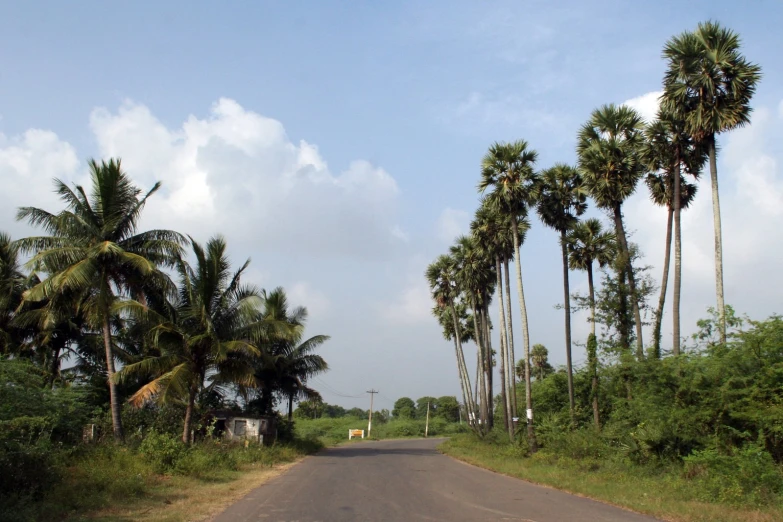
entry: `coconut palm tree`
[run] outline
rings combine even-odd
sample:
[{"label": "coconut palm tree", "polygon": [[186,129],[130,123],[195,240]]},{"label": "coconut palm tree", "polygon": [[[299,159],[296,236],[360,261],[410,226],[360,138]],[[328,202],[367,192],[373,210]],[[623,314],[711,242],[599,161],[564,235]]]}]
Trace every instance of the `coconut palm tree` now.
[{"label": "coconut palm tree", "polygon": [[[190,239],[196,264],[192,266],[181,260],[177,268],[179,277],[179,296],[174,304],[171,318],[159,316],[159,324],[152,329],[151,335],[159,354],[125,366],[114,378],[118,383],[135,375],[154,375],[153,379],[137,391],[129,400],[138,407],[151,399],[163,403],[184,402],[186,406],[182,440],[186,443],[190,441],[190,432],[196,397],[201,391],[221,392],[225,387],[234,384],[251,386],[255,383],[251,359],[262,355],[258,345],[264,333],[270,329],[270,323],[260,315],[263,302],[260,290],[253,286],[241,284],[241,278],[249,263],[249,259],[232,274],[226,251],[226,241],[218,235],[208,241],[205,247]],[[273,325],[286,330],[286,325]]]},{"label": "coconut palm tree", "polygon": [[303,332],[308,314],[306,308],[300,307],[289,309],[288,298],[283,288],[279,287],[268,293],[263,290],[261,294],[264,302],[262,317],[269,325],[289,324],[291,329],[273,330],[267,333],[259,347],[264,353],[264,357],[254,360],[255,389],[260,392],[264,401],[260,413],[270,415],[272,404],[271,398],[276,392],[288,401],[288,419],[292,420],[293,404],[294,400],[318,400],[320,396],[317,391],[307,386],[308,379],[328,370],[328,365],[322,357],[314,352],[321,345],[330,339],[327,335],[317,335],[303,341]]},{"label": "coconut palm tree", "polygon": [[683,33],[670,39],[664,47],[663,56],[669,62],[664,78],[663,107],[684,120],[687,131],[698,141],[705,143],[708,151],[712,192],[715,251],[716,291],[719,319],[720,342],[726,344],[726,320],[723,283],[722,238],[716,154],[716,135],[749,124],[751,112],[750,102],[761,76],[761,67],[748,61],[740,52],[740,39],[738,34],[716,22],[709,21],[698,24],[696,31]]},{"label": "coconut palm tree", "polygon": [[618,106],[611,104],[595,109],[590,118],[581,128],[578,135],[577,149],[580,171],[584,179],[585,186],[598,207],[607,210],[614,220],[618,242],[620,261],[625,264],[632,302],[636,332],[636,355],[640,360],[644,356],[641,315],[639,301],[623,219],[622,210],[622,203],[634,193],[638,182],[644,174],[644,165],[640,157],[641,148],[644,142],[643,129],[643,120],[635,110],[624,105]]},{"label": "coconut palm tree", "polygon": [[12,323],[17,309],[21,303],[23,294],[27,286],[27,278],[21,270],[18,247],[6,233],[0,232],[0,353],[5,354],[16,351],[21,341],[19,331]]},{"label": "coconut palm tree", "polygon": [[571,318],[567,247],[566,246],[566,233],[578,222],[578,218],[587,210],[586,193],[581,175],[575,168],[565,164],[557,164],[539,174],[540,185],[537,208],[540,219],[543,223],[559,232],[562,258],[564,297],[566,358],[570,412],[572,423],[575,423],[575,406],[571,346]]},{"label": "coconut palm tree", "polygon": [[[534,166],[537,159],[537,152],[529,148],[526,141],[520,140],[510,143],[494,143],[482,159],[481,179],[477,189],[482,193],[491,190],[487,197],[487,203],[509,218],[511,225],[517,274],[517,291],[522,322],[523,343],[525,353],[524,357],[526,368],[525,372],[527,421],[527,434],[531,447],[535,452],[537,448],[532,420],[533,412],[530,372],[530,354],[529,331],[522,278],[520,251],[520,219],[527,215],[528,209],[535,204],[536,186],[536,177]],[[512,345],[511,360],[515,360]],[[514,396],[516,396],[514,384]]]},{"label": "coconut palm tree", "polygon": [[464,336],[467,329],[461,325],[462,314],[465,310],[465,306],[458,306],[457,299],[460,293],[457,285],[454,259],[446,255],[441,255],[431,264],[427,268],[425,273],[436,308],[440,313],[438,317],[442,318],[444,314],[448,314],[452,327],[453,335],[463,397],[471,427],[475,428],[476,410],[476,404],[471,387],[470,378],[464,358],[463,343],[467,340]]},{"label": "coconut palm tree", "polygon": [[595,290],[593,275],[593,263],[598,261],[600,268],[611,264],[616,256],[616,237],[613,233],[604,231],[601,223],[598,219],[592,218],[576,224],[569,232],[566,237],[566,243],[569,256],[569,267],[574,270],[582,270],[587,271],[590,309],[591,314],[590,318],[591,330],[587,342],[588,371],[592,380],[591,390],[594,420],[597,429],[600,425],[598,398],[597,357],[596,318]]},{"label": "coconut palm tree", "polygon": [[119,401],[113,377],[115,370],[112,342],[111,315],[119,309],[133,304],[122,297],[139,297],[135,284],[143,280],[168,278],[157,268],[173,266],[181,253],[184,236],[169,230],[153,230],[137,233],[138,222],[146,202],[161,187],[158,182],[144,195],[121,168],[120,160],[110,159],[99,164],[94,159],[89,162],[92,185],[90,195],[78,184],[72,189],[60,180],[55,180],[56,191],[67,208],[56,215],[35,207],[21,207],[16,218],[43,228],[49,235],[25,238],[18,241],[20,251],[35,254],[27,265],[34,271],[46,272],[48,277],[25,292],[24,299],[29,302],[39,302],[64,294],[78,294],[89,321],[102,332],[114,434],[117,441],[123,438]]},{"label": "coconut palm tree", "polygon": [[680,355],[680,312],[681,276],[681,232],[680,219],[681,209],[688,207],[695,197],[697,186],[686,181],[682,171],[697,179],[706,157],[706,150],[697,143],[685,130],[683,121],[678,119],[671,113],[659,112],[658,119],[650,124],[645,130],[646,139],[643,154],[649,173],[645,180],[649,189],[652,201],[657,205],[666,207],[668,212],[664,265],[658,306],[654,320],[653,339],[654,356],[659,358],[661,354],[661,330],[671,253],[672,228],[674,229],[675,247],[675,266],[673,298],[673,355]]}]

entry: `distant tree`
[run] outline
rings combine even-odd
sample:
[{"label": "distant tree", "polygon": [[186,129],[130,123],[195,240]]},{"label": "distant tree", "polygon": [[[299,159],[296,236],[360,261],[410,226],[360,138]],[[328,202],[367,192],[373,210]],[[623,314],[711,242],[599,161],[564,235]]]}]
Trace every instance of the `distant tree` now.
[{"label": "distant tree", "polygon": [[411,419],[415,418],[416,410],[416,406],[412,399],[404,397],[397,400],[391,413],[395,419]]},{"label": "distant tree", "polygon": [[421,419],[425,419],[427,411],[427,406],[429,402],[430,405],[430,414],[431,418],[434,414],[434,411],[437,406],[437,400],[435,397],[426,396],[419,398],[416,402],[416,418]]},{"label": "distant tree", "polygon": [[436,415],[444,419],[449,422],[458,422],[460,417],[459,410],[460,406],[455,396],[442,396],[436,400]]},{"label": "distant tree", "polygon": [[351,416],[361,418],[367,417],[368,415],[368,411],[362,410],[361,408],[355,407],[350,409],[346,412],[346,416]]},{"label": "distant tree", "polygon": [[381,409],[381,410],[373,412],[373,422],[379,424],[383,424],[388,422],[391,415],[389,409]]}]

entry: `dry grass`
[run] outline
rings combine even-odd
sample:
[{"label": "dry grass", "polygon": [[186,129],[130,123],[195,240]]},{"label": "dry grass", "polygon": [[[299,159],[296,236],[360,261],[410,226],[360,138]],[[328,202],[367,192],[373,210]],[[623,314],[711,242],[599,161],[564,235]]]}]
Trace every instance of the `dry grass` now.
[{"label": "dry grass", "polygon": [[696,496],[693,484],[675,475],[663,473],[657,474],[640,473],[636,470],[615,466],[596,469],[581,469],[573,465],[566,465],[542,458],[524,458],[511,454],[507,446],[498,446],[481,443],[470,437],[455,437],[438,447],[441,452],[470,464],[542,485],[548,486],[650,515],[670,522],[774,522],[783,520],[783,506],[771,506],[759,509],[706,502],[694,500]]},{"label": "dry grass", "polygon": [[132,521],[171,522],[210,521],[231,504],[243,497],[255,488],[284,472],[301,459],[294,462],[274,466],[250,465],[238,472],[234,472],[218,479],[206,480],[177,476],[159,478],[154,485],[150,485],[148,494],[141,498],[131,499],[126,503],[107,508],[73,519],[107,522],[128,522]]}]

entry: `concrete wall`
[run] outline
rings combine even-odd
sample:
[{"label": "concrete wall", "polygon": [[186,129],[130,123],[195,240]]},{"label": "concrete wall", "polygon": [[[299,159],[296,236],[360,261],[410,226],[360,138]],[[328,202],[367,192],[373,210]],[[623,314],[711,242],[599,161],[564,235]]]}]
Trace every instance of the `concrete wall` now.
[{"label": "concrete wall", "polygon": [[[266,419],[261,419],[241,417],[231,417],[226,420],[226,425],[225,438],[229,440],[237,440],[235,441],[248,440],[259,441],[261,435],[268,429],[269,421]],[[241,423],[244,423],[244,435],[242,433]]]}]

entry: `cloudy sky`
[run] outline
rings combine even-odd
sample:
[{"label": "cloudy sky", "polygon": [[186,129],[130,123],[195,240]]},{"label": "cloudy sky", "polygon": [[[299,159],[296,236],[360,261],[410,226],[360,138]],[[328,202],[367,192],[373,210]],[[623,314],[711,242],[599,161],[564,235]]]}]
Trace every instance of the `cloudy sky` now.
[{"label": "cloudy sky", "polygon": [[[725,1],[579,2],[427,2],[231,2],[139,2],[115,8],[104,2],[7,2],[0,10],[0,228],[18,237],[32,231],[13,219],[19,205],[61,208],[51,190],[51,178],[83,183],[88,158],[118,156],[139,186],[163,181],[163,190],[150,201],[142,225],[177,229],[204,241],[217,232],[227,236],[235,263],[252,258],[248,279],[266,288],[284,285],[293,301],[310,309],[309,331],[333,336],[323,352],[333,370],[313,382],[328,402],[367,408],[369,388],[381,390],[376,406],[390,408],[395,398],[459,393],[453,350],[429,314],[430,302],[422,271],[466,228],[476,204],[479,160],[492,141],[524,138],[539,152],[542,169],[558,161],[574,162],[575,131],[599,104],[627,102],[646,114],[653,114],[664,65],[659,55],[667,38],[712,17],[742,34],[746,57],[762,65],[764,76],[754,100],[753,125],[720,138],[719,168],[724,229],[726,300],[740,312],[759,319],[783,310],[779,264],[783,251],[783,68],[780,63],[782,6],[776,0],[759,0],[745,5]],[[522,255],[533,342],[545,343],[555,364],[564,362],[561,280],[556,234],[535,221]],[[683,327],[688,333],[714,300],[711,210],[708,183],[701,183],[696,204],[684,214]],[[666,213],[651,205],[642,187],[626,206],[627,225],[659,280]],[[575,316],[575,340],[583,341],[589,325]],[[571,274],[576,291],[587,287],[582,274]],[[583,349],[575,346],[575,362],[584,361]],[[667,314],[664,337],[672,332]]]}]

